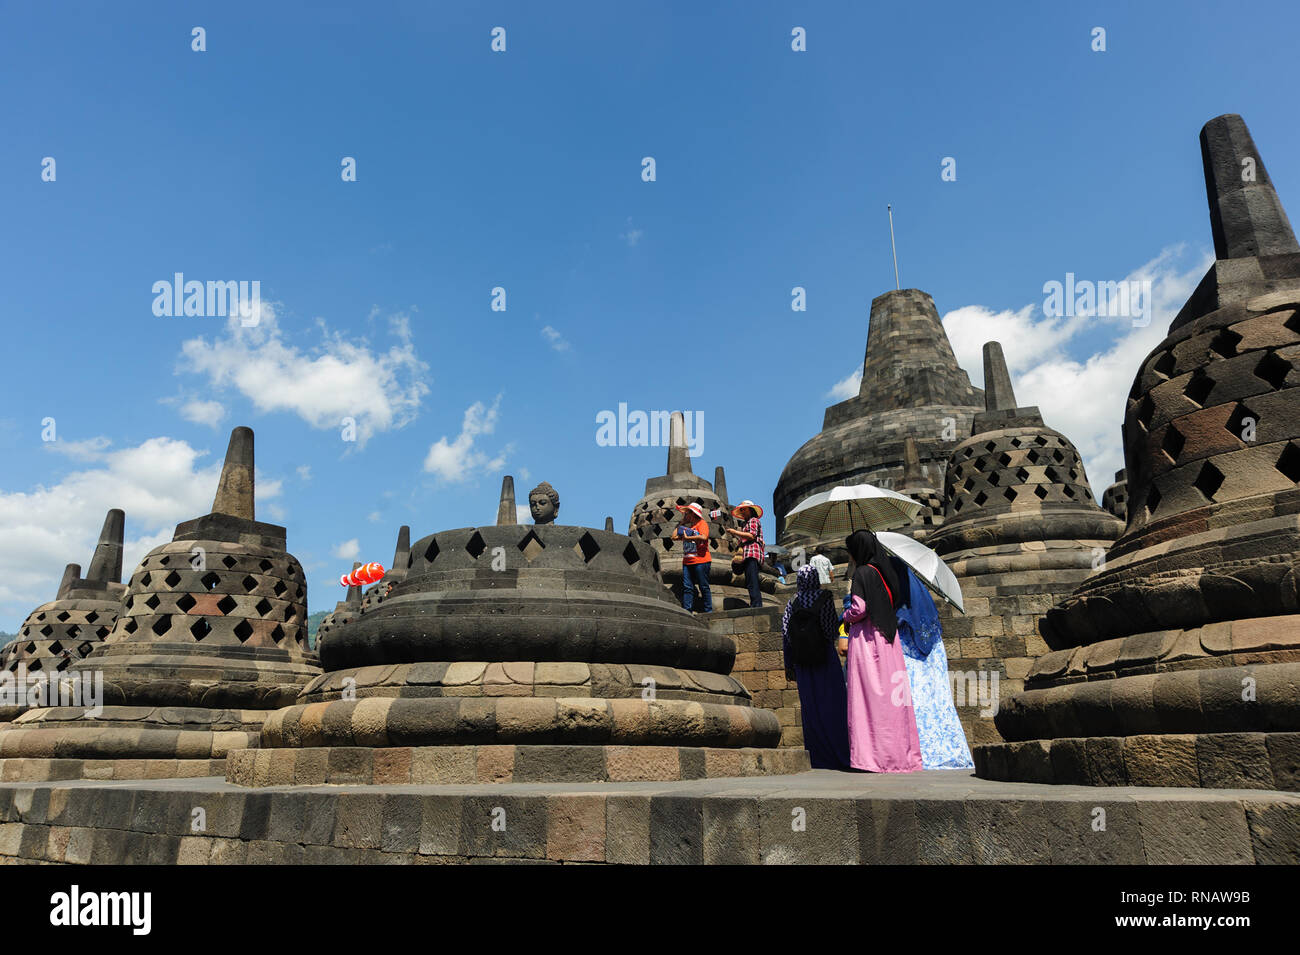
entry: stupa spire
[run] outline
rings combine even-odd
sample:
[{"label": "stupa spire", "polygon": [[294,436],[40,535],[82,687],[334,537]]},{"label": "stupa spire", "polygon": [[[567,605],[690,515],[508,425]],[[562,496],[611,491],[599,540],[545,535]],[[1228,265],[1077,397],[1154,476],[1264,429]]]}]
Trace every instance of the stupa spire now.
[{"label": "stupa spire", "polygon": [[683,412],[673,411],[670,417],[670,439],[667,464],[667,474],[693,473],[685,437],[685,424]]},{"label": "stupa spire", "polygon": [[1297,253],[1300,249],[1288,218],[1247,127],[1239,114],[1224,114],[1209,121],[1201,130],[1200,139],[1216,259],[1227,259]]},{"label": "stupa spire", "polygon": [[502,482],[496,524],[499,526],[519,524],[516,507],[513,475],[504,475]]},{"label": "stupa spire", "polygon": [[103,582],[120,583],[122,574],[124,531],[124,510],[114,508],[107,512],[86,579]]},{"label": "stupa spire", "polygon": [[212,512],[255,521],[254,494],[254,434],[251,428],[241,426],[233,429],[231,435],[213,505]]},{"label": "stupa spire", "polygon": [[983,350],[984,384],[985,406],[987,411],[1008,410],[1017,408],[1017,404],[1001,344],[997,340],[984,343]]}]

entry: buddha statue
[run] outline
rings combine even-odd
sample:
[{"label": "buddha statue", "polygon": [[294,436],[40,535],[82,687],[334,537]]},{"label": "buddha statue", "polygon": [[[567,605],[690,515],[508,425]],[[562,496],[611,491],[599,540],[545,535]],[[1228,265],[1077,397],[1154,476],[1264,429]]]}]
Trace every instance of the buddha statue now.
[{"label": "buddha statue", "polygon": [[534,524],[538,525],[554,523],[558,515],[560,504],[559,496],[555,489],[547,482],[543,481],[529,493],[529,505]]}]

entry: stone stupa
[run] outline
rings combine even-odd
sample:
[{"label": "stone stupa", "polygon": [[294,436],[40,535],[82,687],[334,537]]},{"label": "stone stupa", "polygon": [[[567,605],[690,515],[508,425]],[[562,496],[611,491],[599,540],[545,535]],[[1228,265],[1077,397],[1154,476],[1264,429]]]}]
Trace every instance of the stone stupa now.
[{"label": "stone stupa", "polygon": [[971,743],[999,740],[992,718],[999,700],[1020,689],[1034,659],[1049,649],[1038,629],[1040,620],[1055,598],[1070,593],[1093,571],[1105,550],[1123,530],[1123,523],[1096,504],[1079,452],[1066,436],[1046,426],[1037,406],[1018,406],[1000,343],[988,342],[983,349],[986,410],[974,416],[970,436],[953,450],[946,472],[944,522],[926,539],[957,577],[965,603],[965,614],[942,607],[944,634],[953,671],[974,674],[975,682],[961,687],[959,712]]},{"label": "stone stupa", "polygon": [[799,448],[787,463],[772,495],[777,542],[790,548],[823,543],[842,552],[843,538],[821,542],[785,533],[785,517],[792,508],[810,496],[839,485],[870,484],[898,490],[906,475],[905,441],[910,436],[914,440],[920,475],[908,479],[925,488],[940,487],[950,451],[968,433],[973,416],[983,410],[983,395],[957,363],[931,296],[918,289],[888,291],[872,301],[860,394],[826,409],[822,431]]},{"label": "stone stupa", "polygon": [[1099,785],[1163,785],[1300,790],[1300,485],[1300,248],[1242,117],[1225,114],[1207,123],[1200,135],[1216,260],[1169,328],[1168,337],[1143,360],[1128,399],[1123,430],[1128,489],[1127,528],[1106,555],[1105,565],[1048,613],[1043,625],[1048,642],[1059,649],[1036,660],[1023,692],[1007,701],[996,722],[1007,743],[976,748],[977,774],[988,778]]},{"label": "stone stupa", "polygon": [[227,750],[257,744],[262,722],[269,712],[294,700],[303,685],[320,673],[315,654],[307,650],[305,578],[299,562],[286,551],[285,528],[254,519],[254,439],[252,430],[241,426],[232,432],[211,513],[177,525],[173,541],[153,549],[133,572],[115,628],[88,657],[68,668],[67,677],[87,681],[102,674],[103,712],[92,718],[82,706],[52,706],[29,710],[0,733],[0,757],[39,757],[49,760],[49,772],[112,778],[137,778],[141,775],[207,775],[220,770]]},{"label": "stone stupa", "polygon": [[781,729],[775,713],[752,706],[749,691],[729,675],[736,643],[675,606],[660,577],[657,553],[649,543],[605,530],[556,524],[558,494],[545,482],[529,496],[536,523],[468,527],[438,532],[414,542],[408,571],[382,603],[331,633],[321,650],[324,674],[304,688],[297,702],[267,719],[259,748],[231,754],[227,779],[238,784],[653,780],[798,771],[807,767],[806,752],[776,749]]}]

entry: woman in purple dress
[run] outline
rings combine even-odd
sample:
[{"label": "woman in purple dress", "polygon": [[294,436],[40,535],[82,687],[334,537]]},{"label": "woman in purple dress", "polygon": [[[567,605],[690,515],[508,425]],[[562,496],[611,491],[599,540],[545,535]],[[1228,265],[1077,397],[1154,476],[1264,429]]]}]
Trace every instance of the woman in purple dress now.
[{"label": "woman in purple dress", "polygon": [[923,769],[917,724],[911,700],[905,657],[896,633],[895,596],[901,589],[888,556],[873,533],[864,530],[853,533],[845,542],[853,563],[850,606],[843,618],[849,629],[847,664],[848,725],[851,767],[872,772],[908,772]]},{"label": "woman in purple dress", "polygon": [[785,609],[782,625],[786,678],[797,682],[804,744],[813,768],[844,770],[849,768],[849,745],[845,678],[835,646],[838,619],[832,594],[821,589],[819,573],[813,565],[805,565],[798,570],[797,593]]}]

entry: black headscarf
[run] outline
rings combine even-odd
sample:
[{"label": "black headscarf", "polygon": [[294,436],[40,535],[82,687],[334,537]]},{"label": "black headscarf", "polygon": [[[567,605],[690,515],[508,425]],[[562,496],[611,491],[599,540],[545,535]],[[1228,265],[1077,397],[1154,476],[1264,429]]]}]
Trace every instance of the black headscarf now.
[{"label": "black headscarf", "polygon": [[846,539],[845,545],[855,565],[850,593],[863,599],[867,607],[867,613],[872,623],[889,642],[893,641],[898,630],[894,604],[901,599],[901,586],[890,556],[880,544],[874,533],[860,529]]}]

